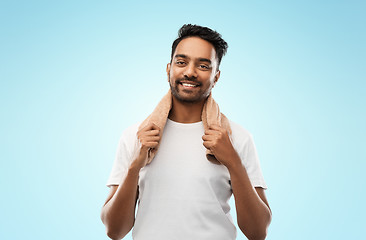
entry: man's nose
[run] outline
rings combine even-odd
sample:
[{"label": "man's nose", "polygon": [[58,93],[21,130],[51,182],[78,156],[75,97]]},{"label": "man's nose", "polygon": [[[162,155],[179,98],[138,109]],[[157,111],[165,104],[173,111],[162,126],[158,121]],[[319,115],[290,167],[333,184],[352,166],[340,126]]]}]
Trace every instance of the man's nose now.
[{"label": "man's nose", "polygon": [[197,78],[196,66],[195,68],[194,64],[188,64],[186,68],[185,67],[184,76],[190,78],[192,77]]}]

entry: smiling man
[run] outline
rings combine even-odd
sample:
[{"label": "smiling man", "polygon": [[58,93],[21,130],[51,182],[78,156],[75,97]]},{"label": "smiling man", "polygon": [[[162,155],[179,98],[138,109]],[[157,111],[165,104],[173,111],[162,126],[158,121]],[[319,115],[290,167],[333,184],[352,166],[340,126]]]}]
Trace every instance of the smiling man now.
[{"label": "smiling man", "polygon": [[[110,188],[110,193],[102,209],[101,218],[106,227],[108,236],[113,239],[121,239],[133,228],[132,237],[136,240],[170,240],[174,239],[215,240],[237,239],[237,232],[230,213],[229,198],[234,195],[238,227],[250,239],[265,239],[271,219],[271,212],[263,190],[267,188],[262,175],[254,143],[251,134],[239,125],[229,120],[229,127],[225,127],[223,119],[227,118],[223,114],[218,124],[207,124],[203,118],[204,113],[210,114],[211,109],[207,105],[213,101],[211,92],[220,77],[219,65],[227,49],[227,43],[222,39],[220,34],[208,28],[189,24],[180,29],[178,38],[173,42],[171,60],[166,69],[170,90],[162,105],[169,103],[169,110],[162,126],[149,121],[144,125],[139,123],[127,128],[122,135],[119,143],[115,161],[107,184]],[[207,150],[214,156],[215,161],[208,161]],[[138,207],[136,217],[135,212],[137,201]]]}]

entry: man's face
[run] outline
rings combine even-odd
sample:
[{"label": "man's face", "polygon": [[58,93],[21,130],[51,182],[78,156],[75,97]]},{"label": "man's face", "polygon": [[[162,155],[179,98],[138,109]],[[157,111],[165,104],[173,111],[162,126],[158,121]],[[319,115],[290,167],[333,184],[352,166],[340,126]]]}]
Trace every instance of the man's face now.
[{"label": "man's face", "polygon": [[188,37],[190,38],[183,39],[177,46],[171,62],[167,66],[167,73],[172,94],[178,100],[182,102],[189,102],[191,103],[200,102],[206,99],[220,76],[220,71],[217,70],[217,62],[215,49],[211,43],[198,37]]}]

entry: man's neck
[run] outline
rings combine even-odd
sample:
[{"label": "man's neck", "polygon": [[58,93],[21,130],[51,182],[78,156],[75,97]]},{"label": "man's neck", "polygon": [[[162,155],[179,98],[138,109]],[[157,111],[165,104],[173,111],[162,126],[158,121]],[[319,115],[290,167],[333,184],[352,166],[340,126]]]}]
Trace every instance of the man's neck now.
[{"label": "man's neck", "polygon": [[168,118],[173,121],[181,123],[193,123],[197,122],[202,121],[201,116],[204,103],[204,100],[200,102],[194,103],[187,103],[176,100],[173,96],[172,103],[172,107],[169,113],[169,114]]}]

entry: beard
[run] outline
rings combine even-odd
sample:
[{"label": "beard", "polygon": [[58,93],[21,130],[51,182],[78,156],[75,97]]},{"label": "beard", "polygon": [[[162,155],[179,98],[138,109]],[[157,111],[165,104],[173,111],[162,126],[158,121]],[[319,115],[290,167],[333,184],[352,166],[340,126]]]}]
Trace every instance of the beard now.
[{"label": "beard", "polygon": [[202,83],[201,85],[195,78],[180,78],[175,80],[173,85],[171,82],[171,79],[169,75],[169,83],[172,95],[179,101],[183,103],[187,103],[191,104],[201,102],[206,99],[209,95],[210,94],[210,90],[206,92],[201,89],[199,89],[196,94],[191,94],[191,96],[186,97],[179,93],[185,90],[179,90],[179,86],[183,80],[185,80],[196,83],[200,88],[202,87]]}]

